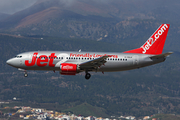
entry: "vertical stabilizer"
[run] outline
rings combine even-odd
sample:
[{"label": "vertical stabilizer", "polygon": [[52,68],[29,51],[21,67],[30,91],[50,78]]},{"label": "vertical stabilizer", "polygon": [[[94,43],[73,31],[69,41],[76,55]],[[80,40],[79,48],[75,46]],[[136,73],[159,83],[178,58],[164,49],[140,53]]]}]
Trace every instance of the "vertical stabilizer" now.
[{"label": "vertical stabilizer", "polygon": [[162,53],[163,49],[166,39],[170,25],[171,24],[162,24],[154,33],[145,43],[144,45],[143,45],[139,48],[123,52],[126,53],[132,53],[147,54],[152,54],[157,55]]}]

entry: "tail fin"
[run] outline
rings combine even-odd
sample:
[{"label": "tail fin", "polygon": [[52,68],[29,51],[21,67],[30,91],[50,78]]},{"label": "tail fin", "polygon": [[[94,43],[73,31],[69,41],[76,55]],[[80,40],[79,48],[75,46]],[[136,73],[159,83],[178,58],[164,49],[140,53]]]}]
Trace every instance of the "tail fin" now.
[{"label": "tail fin", "polygon": [[157,55],[162,53],[165,42],[168,32],[170,25],[171,24],[162,24],[154,33],[145,43],[144,45],[143,45],[139,48],[123,52],[126,53],[131,53],[146,54],[152,54]]}]

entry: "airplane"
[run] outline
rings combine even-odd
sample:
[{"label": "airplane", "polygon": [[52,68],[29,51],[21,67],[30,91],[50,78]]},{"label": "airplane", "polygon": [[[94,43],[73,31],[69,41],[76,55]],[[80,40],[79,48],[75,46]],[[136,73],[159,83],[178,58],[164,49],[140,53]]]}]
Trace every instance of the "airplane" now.
[{"label": "airplane", "polygon": [[148,66],[162,62],[164,62],[167,56],[168,56],[173,53],[172,52],[162,53],[170,25],[171,24],[162,24],[142,46],[136,49],[131,50],[120,53],[116,52],[82,52],[81,50],[77,51],[34,51],[21,53],[10,59],[6,61],[7,64],[20,70],[24,72],[24,76],[28,77],[27,70],[38,70],[59,71],[61,75],[75,75],[81,72],[85,72],[85,79],[89,80],[88,79],[92,76],[89,72],[93,71],[94,72],[112,72],[129,70],[136,69],[143,67]]}]

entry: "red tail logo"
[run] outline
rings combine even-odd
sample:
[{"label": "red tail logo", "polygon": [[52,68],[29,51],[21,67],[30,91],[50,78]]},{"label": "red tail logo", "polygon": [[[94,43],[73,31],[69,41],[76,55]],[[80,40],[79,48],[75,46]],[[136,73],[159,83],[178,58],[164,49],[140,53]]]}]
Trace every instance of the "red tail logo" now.
[{"label": "red tail logo", "polygon": [[144,45],[143,45],[139,48],[132,50],[124,52],[125,53],[132,53],[147,54],[160,54],[162,53],[166,38],[170,25],[168,24],[162,24],[155,32],[145,43]]}]

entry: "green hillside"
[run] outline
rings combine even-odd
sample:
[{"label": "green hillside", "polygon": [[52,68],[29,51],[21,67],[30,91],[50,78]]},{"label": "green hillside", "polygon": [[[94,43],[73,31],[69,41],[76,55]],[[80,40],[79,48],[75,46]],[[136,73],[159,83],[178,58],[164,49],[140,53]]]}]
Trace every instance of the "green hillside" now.
[{"label": "green hillside", "polygon": [[67,109],[63,110],[63,112],[67,112],[71,111],[72,112],[76,115],[91,116],[101,117],[101,116],[105,117],[109,117],[106,112],[108,112],[104,109],[99,107],[95,107],[87,103],[83,103],[83,104],[78,105],[72,108]]}]

